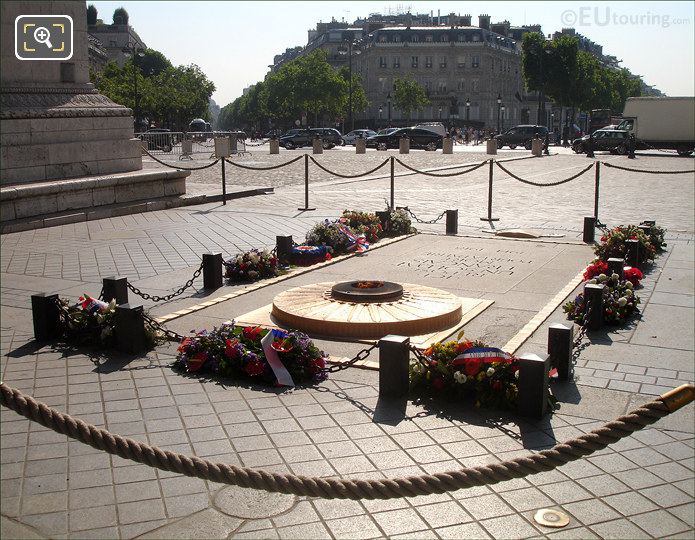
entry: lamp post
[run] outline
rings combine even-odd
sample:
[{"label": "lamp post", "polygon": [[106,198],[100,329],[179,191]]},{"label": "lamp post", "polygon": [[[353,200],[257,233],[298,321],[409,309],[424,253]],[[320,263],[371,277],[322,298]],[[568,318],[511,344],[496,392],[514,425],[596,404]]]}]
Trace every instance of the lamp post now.
[{"label": "lamp post", "polygon": [[378,109],[379,117],[379,126],[383,125],[382,124],[382,117],[383,107],[381,104]]},{"label": "lamp post", "polygon": [[348,110],[348,123],[350,127],[350,130],[354,130],[353,105],[353,93],[352,68],[353,46],[355,47],[354,54],[357,55],[361,53],[357,42],[351,39],[344,42],[347,43],[347,50],[344,46],[339,49],[339,54],[347,54],[348,56],[349,99]]},{"label": "lamp post", "polygon": [[137,72],[136,57],[144,57],[144,49],[140,48],[130,43],[122,49],[122,51],[126,57],[132,57],[133,69],[134,105],[134,118],[135,130],[137,131],[138,127],[139,109],[139,97],[137,87]]},{"label": "lamp post", "polygon": [[466,104],[466,119],[467,123],[469,122],[470,118],[470,106],[471,104],[470,99],[467,98],[466,101],[465,106]]},{"label": "lamp post", "polygon": [[504,122],[505,110],[505,106],[503,105],[501,105],[500,110],[501,108],[501,113],[502,121],[501,126],[503,130],[504,127]]},{"label": "lamp post", "polygon": [[388,113],[387,116],[389,128],[391,125],[391,98],[390,91],[387,96]]},{"label": "lamp post", "polygon": [[502,101],[501,96],[502,95],[498,94],[497,101],[498,108],[497,113],[497,132],[500,133],[500,113]]},{"label": "lamp post", "polygon": [[442,107],[441,104],[438,108],[439,118],[440,122],[442,118]]}]

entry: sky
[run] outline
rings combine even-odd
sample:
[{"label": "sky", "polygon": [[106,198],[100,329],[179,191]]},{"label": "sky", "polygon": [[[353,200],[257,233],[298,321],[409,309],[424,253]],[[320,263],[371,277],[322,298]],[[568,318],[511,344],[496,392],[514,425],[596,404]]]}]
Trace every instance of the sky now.
[{"label": "sky", "polygon": [[122,6],[129,12],[131,24],[148,47],[161,51],[176,65],[198,64],[217,88],[212,97],[222,107],[240,96],[244,88],[263,79],[274,56],[288,48],[307,44],[307,33],[318,22],[332,19],[350,21],[375,13],[399,12],[472,15],[475,26],[479,14],[489,14],[493,22],[509,20],[512,25],[540,24],[545,35],[572,26],[581,34],[603,46],[604,54],[611,54],[622,60],[622,65],[670,96],[693,96],[695,92],[694,50],[695,2],[652,2],[642,1],[620,2],[493,2],[415,1],[411,2],[365,1],[146,1],[91,1],[98,9],[98,17],[110,24],[114,9]]}]

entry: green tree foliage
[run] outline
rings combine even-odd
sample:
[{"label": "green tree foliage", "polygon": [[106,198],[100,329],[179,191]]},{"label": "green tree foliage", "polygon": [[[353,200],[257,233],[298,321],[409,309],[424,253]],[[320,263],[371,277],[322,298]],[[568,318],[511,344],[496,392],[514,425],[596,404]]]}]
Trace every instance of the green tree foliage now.
[{"label": "green tree foliage", "polygon": [[127,25],[129,22],[129,16],[127,12],[124,7],[120,7],[114,10],[113,17],[113,24],[118,25]]},{"label": "green tree foliage", "polygon": [[531,91],[537,91],[541,89],[544,80],[547,80],[548,72],[543,70],[542,60],[547,59],[549,50],[544,36],[540,33],[532,32],[524,34],[522,44],[522,72],[524,81],[527,89]]},{"label": "green tree foliage", "polygon": [[424,88],[413,79],[409,77],[403,79],[397,78],[394,82],[394,95],[393,99],[395,108],[401,111],[410,119],[411,113],[421,109],[430,103]]},{"label": "green tree foliage", "polygon": [[87,24],[90,25],[96,25],[97,23],[97,19],[98,15],[97,8],[92,4],[90,4],[87,8]]},{"label": "green tree foliage", "polygon": [[[353,118],[356,113],[365,111],[369,105],[369,103],[362,85],[362,79],[360,75],[353,72],[352,77],[352,104]],[[346,112],[346,118],[349,110],[349,86],[350,76],[348,67],[342,67],[339,71],[340,76],[345,80],[348,85],[348,90],[344,97],[345,101],[343,108]]]},{"label": "green tree foliage", "polygon": [[155,76],[159,74],[172,66],[171,62],[160,52],[149,48],[144,51],[144,57],[137,57],[136,64],[144,76]]}]

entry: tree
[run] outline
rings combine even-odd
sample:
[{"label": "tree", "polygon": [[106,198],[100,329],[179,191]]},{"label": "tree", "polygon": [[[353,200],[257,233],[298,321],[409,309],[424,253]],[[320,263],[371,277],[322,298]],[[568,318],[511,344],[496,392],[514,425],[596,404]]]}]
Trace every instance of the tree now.
[{"label": "tree", "polygon": [[120,7],[114,10],[113,17],[113,25],[128,25],[129,21],[129,16],[127,12],[124,7]]},{"label": "tree", "polygon": [[531,32],[523,35],[522,48],[522,74],[526,88],[531,91],[540,91],[548,77],[548,72],[543,67],[544,54],[547,58],[548,47],[545,38],[541,33]]},{"label": "tree", "polygon": [[401,111],[410,119],[411,113],[421,109],[430,103],[426,93],[425,89],[414,80],[409,77],[404,79],[396,78],[394,82],[394,104],[395,108]]},{"label": "tree", "polygon": [[98,12],[96,7],[92,4],[90,4],[87,8],[87,24],[90,25],[96,25],[97,23]]},{"label": "tree", "polygon": [[[353,72],[352,77],[352,108],[353,114],[356,113],[365,111],[369,105],[369,103],[362,85],[362,79],[360,75]],[[344,110],[349,110],[349,81],[349,67],[342,67],[339,71],[339,75],[344,79],[348,86],[347,88],[348,92],[345,96]]]},{"label": "tree", "polygon": [[172,67],[171,62],[160,52],[149,48],[144,51],[144,57],[137,57],[137,65],[145,76],[156,76],[168,68]]}]

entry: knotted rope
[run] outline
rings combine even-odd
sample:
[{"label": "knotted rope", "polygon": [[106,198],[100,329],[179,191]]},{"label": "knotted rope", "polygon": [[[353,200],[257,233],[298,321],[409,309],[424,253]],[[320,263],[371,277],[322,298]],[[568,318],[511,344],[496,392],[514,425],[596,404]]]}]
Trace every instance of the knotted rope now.
[{"label": "knotted rope", "polygon": [[486,485],[547,471],[595,452],[653,423],[692,401],[695,396],[695,385],[684,385],[591,432],[537,453],[499,463],[433,474],[385,479],[338,479],[298,476],[211,462],[207,460],[168,451],[112,433],[60,412],[0,382],[0,404],[31,420],[62,434],[109,453],[157,468],[207,480],[274,492],[332,499],[387,499],[441,493],[476,486]]}]

